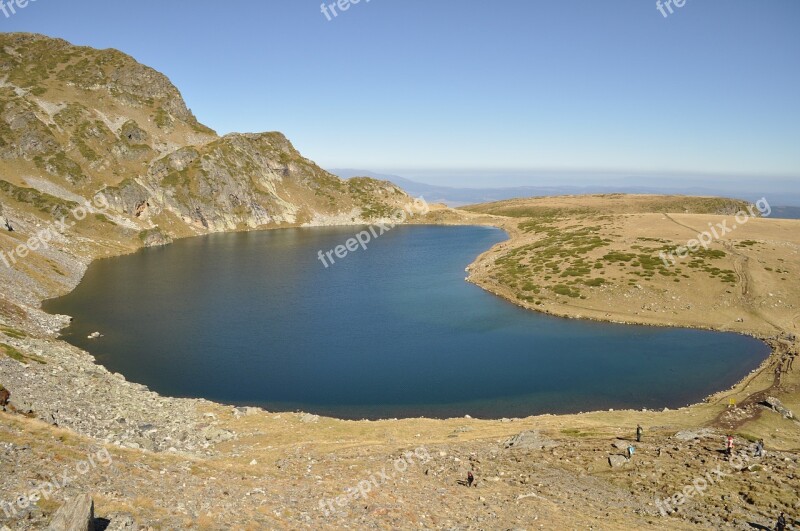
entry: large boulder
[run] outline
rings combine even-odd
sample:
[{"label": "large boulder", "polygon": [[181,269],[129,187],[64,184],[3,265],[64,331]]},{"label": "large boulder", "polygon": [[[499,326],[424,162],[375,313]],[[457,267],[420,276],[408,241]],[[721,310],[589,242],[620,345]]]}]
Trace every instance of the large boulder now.
[{"label": "large boulder", "polygon": [[785,407],[780,400],[774,397],[768,397],[763,404],[771,409],[776,412],[780,414],[787,419],[793,419],[794,415],[792,411]]},{"label": "large boulder", "polygon": [[610,455],[608,459],[609,465],[612,468],[616,468],[624,466],[628,461],[626,457],[621,455]]},{"label": "large boulder", "polygon": [[694,430],[686,430],[677,432],[674,436],[674,438],[680,441],[687,442],[703,439],[713,439],[721,437],[717,432],[709,428],[701,428]]},{"label": "large boulder", "polygon": [[613,443],[612,444],[613,447],[619,450],[626,451],[630,445],[630,443],[626,441],[622,440],[618,440]]},{"label": "large boulder", "polygon": [[528,449],[539,450],[557,446],[559,445],[555,442],[542,436],[538,431],[530,430],[516,435],[506,441],[505,446],[506,449]]},{"label": "large boulder", "polygon": [[0,230],[13,231],[12,227],[9,220],[5,217],[4,212],[3,206],[4,205],[0,204]]},{"label": "large boulder", "polygon": [[91,496],[84,494],[70,500],[58,510],[54,516],[47,531],[95,531],[94,505]]}]

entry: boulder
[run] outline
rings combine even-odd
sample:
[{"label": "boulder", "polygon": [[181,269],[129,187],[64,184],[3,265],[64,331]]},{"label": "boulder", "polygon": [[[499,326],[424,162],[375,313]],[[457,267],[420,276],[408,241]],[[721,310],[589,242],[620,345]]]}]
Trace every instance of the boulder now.
[{"label": "boulder", "polygon": [[681,431],[675,434],[674,438],[681,441],[687,442],[700,439],[709,438],[717,438],[720,436],[713,429],[705,428],[694,430],[687,430]]},{"label": "boulder", "polygon": [[9,398],[7,406],[13,411],[20,414],[29,416],[34,414],[34,410],[33,405],[30,401],[25,400],[21,400]]},{"label": "boulder", "polygon": [[320,417],[317,415],[306,413],[300,417],[300,422],[307,423],[315,423],[319,421]]},{"label": "boulder", "polygon": [[262,411],[258,408],[252,407],[236,407],[233,411],[234,417],[238,418],[244,416],[244,417],[253,416],[258,414]]},{"label": "boulder", "polygon": [[[104,531],[136,531],[138,528],[134,519],[129,513],[112,513],[108,518],[110,521]],[[96,526],[101,529],[101,526]]]},{"label": "boulder", "polygon": [[231,431],[218,428],[214,427],[208,427],[202,431],[205,440],[213,444],[224,442],[228,441],[235,438],[235,434]]},{"label": "boulder", "polygon": [[91,496],[84,494],[70,500],[58,510],[54,516],[47,531],[95,531],[94,506]]},{"label": "boulder", "polygon": [[5,217],[3,207],[1,203],[0,206],[0,230],[13,231],[13,229],[11,225],[9,220]]},{"label": "boulder", "polygon": [[608,459],[609,465],[612,468],[616,468],[624,466],[628,461],[626,457],[619,455],[610,455]]},{"label": "boulder", "polygon": [[774,397],[768,397],[763,403],[763,404],[781,415],[787,419],[793,419],[794,415],[792,411],[785,407],[780,400]]},{"label": "boulder", "polygon": [[559,446],[555,442],[542,436],[537,430],[531,430],[516,435],[506,441],[504,445],[506,449],[530,449],[539,450]]}]

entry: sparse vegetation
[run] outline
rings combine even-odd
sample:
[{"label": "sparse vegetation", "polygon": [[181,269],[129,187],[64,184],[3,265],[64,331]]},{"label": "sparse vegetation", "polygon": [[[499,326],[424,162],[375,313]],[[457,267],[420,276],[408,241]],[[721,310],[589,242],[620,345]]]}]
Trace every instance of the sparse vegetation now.
[{"label": "sparse vegetation", "polygon": [[41,357],[30,355],[26,355],[21,352],[12,346],[4,343],[0,343],[0,349],[6,356],[19,362],[27,364],[30,362],[35,362],[41,364],[47,364]]},{"label": "sparse vegetation", "polygon": [[8,337],[15,339],[23,339],[29,336],[20,330],[4,326],[0,326],[0,332],[1,332]]}]

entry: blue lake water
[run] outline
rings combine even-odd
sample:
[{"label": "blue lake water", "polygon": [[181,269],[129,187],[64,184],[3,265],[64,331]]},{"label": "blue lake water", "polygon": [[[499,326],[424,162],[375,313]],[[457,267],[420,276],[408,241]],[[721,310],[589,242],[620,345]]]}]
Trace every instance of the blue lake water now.
[{"label": "blue lake water", "polygon": [[[687,405],[734,384],[765,359],[770,349],[756,339],[728,333],[620,325],[556,318],[521,309],[464,281],[465,267],[481,253],[507,237],[498,229],[477,227],[408,226],[396,228],[326,269],[316,255],[342,244],[359,229],[348,227],[280,230],[206,236],[93,263],[79,286],[70,295],[45,303],[46,311],[71,315],[76,319],[65,332],[66,340],[91,352],[104,366],[165,395],[205,398],[229,404],[262,406],[273,411],[301,410],[343,418],[448,417],[468,415],[485,418],[516,417],[542,413],[564,413],[612,408],[661,408]],[[105,335],[98,340],[85,339],[96,330]]]}]

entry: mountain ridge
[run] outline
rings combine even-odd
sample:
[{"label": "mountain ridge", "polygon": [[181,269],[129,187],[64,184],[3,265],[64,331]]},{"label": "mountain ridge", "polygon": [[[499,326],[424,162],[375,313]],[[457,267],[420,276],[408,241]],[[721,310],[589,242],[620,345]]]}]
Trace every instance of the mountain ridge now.
[{"label": "mountain ridge", "polygon": [[69,194],[87,198],[103,191],[115,212],[145,231],[160,231],[167,238],[188,234],[296,224],[359,223],[384,218],[410,199],[396,186],[370,178],[346,183],[301,155],[286,137],[279,132],[218,134],[197,120],[170,79],[116,49],[97,50],[36,34],[0,34],[0,169],[3,179],[19,187],[35,188],[45,180],[44,191],[66,198]]}]

